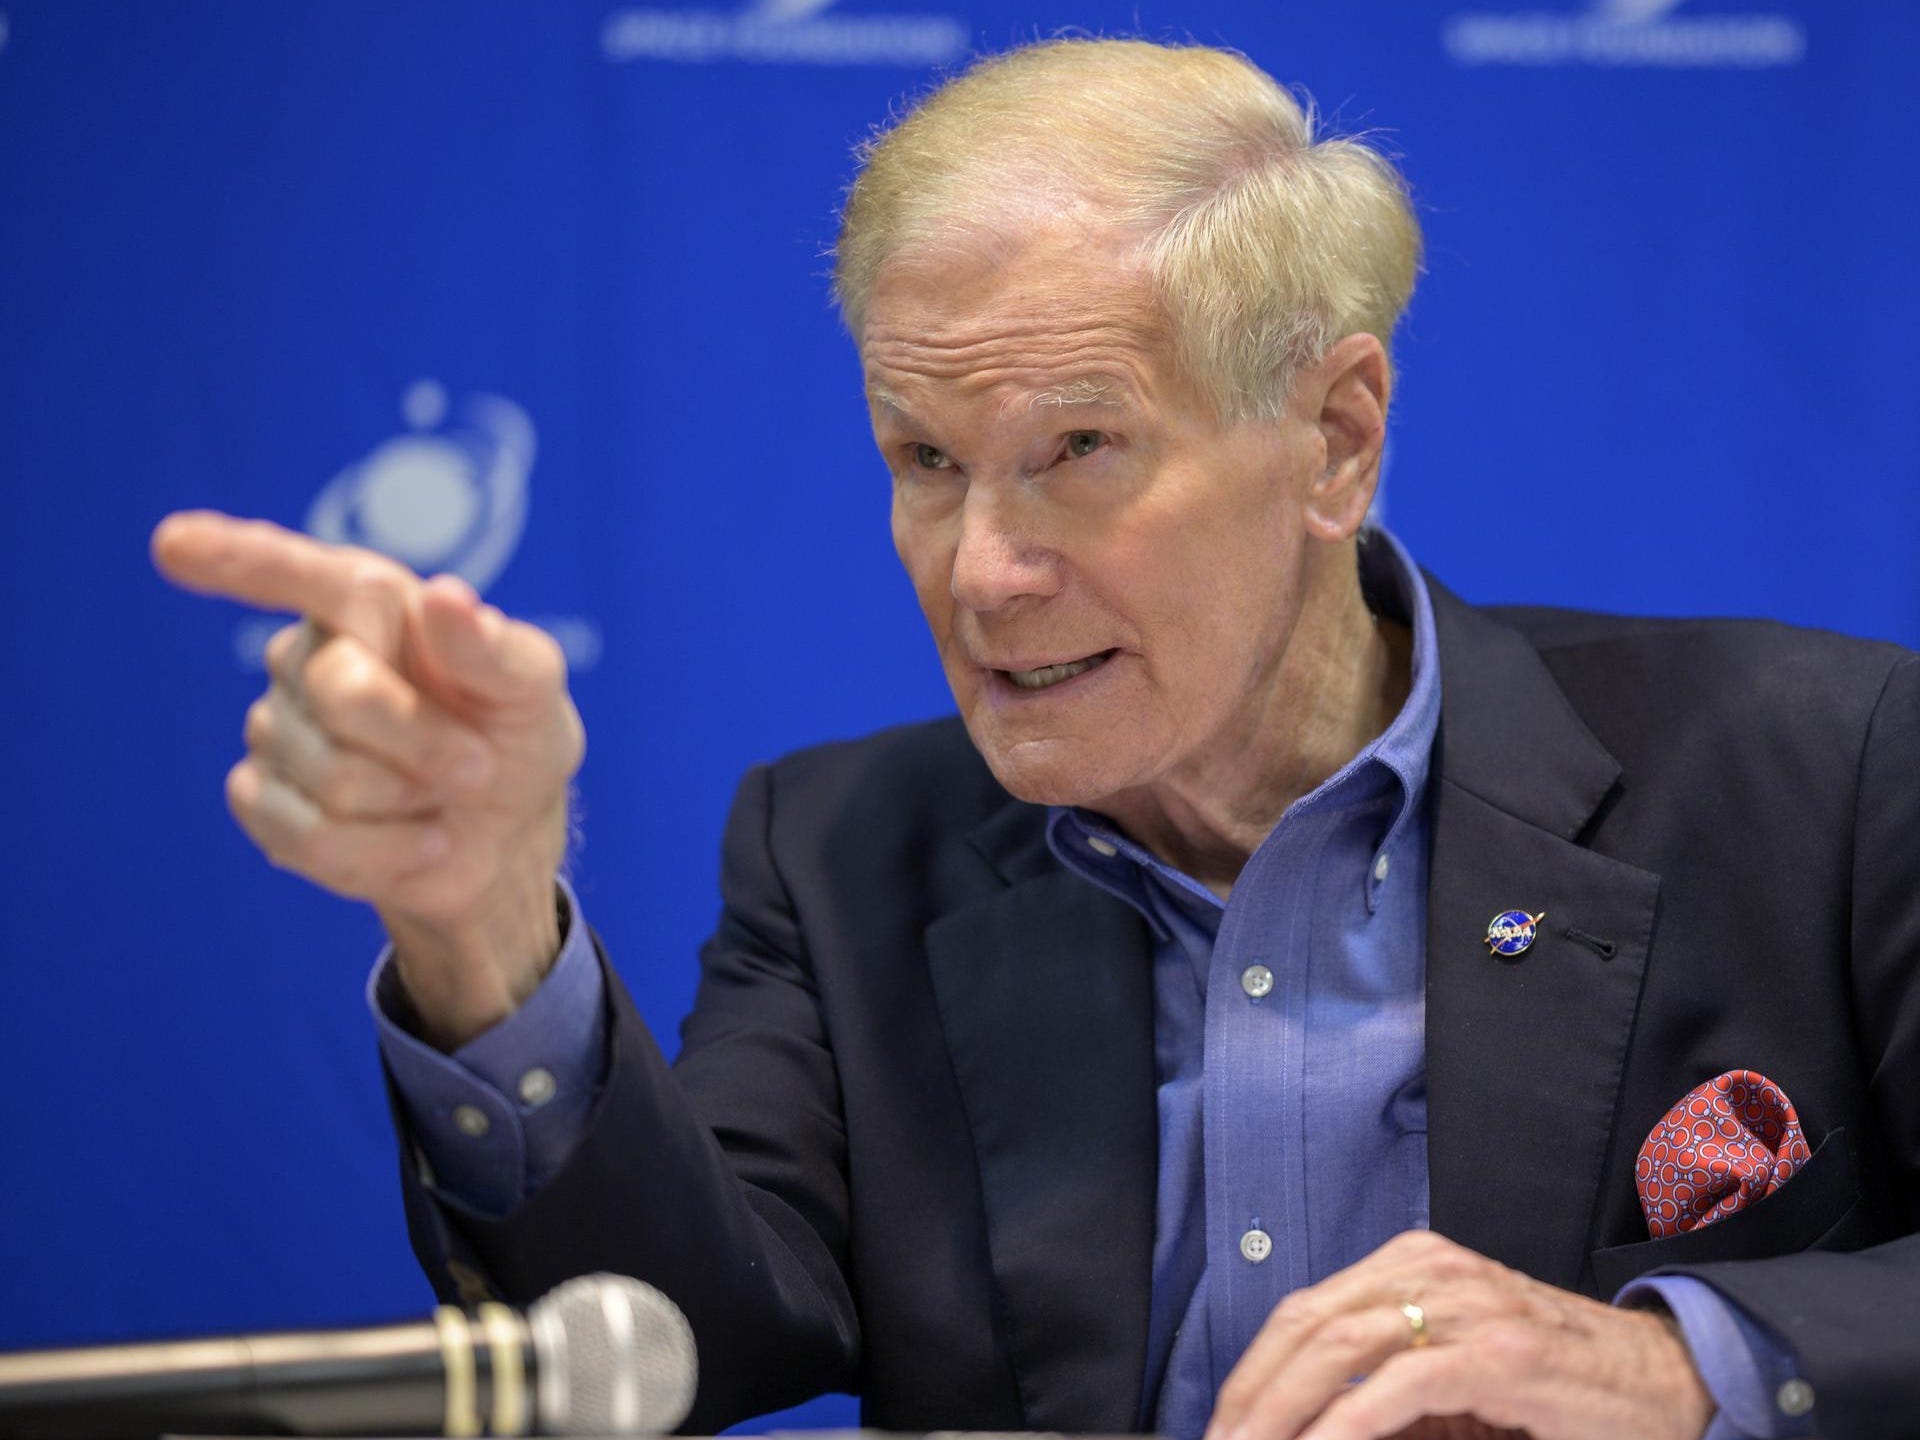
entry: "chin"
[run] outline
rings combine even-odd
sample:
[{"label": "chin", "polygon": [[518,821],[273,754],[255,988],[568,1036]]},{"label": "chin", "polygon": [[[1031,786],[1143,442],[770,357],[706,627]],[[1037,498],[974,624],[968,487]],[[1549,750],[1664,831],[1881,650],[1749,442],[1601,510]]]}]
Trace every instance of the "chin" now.
[{"label": "chin", "polygon": [[1067,739],[1028,740],[1005,744],[992,736],[983,736],[970,725],[969,732],[999,784],[1017,799],[1033,804],[1063,806],[1091,806],[1125,786],[1110,755],[1102,755],[1091,742]]}]

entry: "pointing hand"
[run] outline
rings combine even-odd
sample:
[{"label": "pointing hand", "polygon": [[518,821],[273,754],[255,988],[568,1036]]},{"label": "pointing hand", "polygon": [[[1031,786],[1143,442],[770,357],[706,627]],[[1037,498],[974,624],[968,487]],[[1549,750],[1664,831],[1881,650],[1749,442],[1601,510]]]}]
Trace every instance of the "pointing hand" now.
[{"label": "pointing hand", "polygon": [[206,512],[182,512],[165,518],[152,535],[153,560],[164,575],[187,589],[305,616],[275,635],[266,649],[271,684],[245,717],[246,754],[227,775],[227,801],[239,823],[273,863],[375,907],[394,942],[398,972],[432,1040],[452,1049],[512,1012],[536,987],[560,947],[554,880],[566,846],[568,785],[584,753],[584,732],[567,692],[565,660],[551,637],[484,604],[465,582],[447,575],[423,581],[398,563],[369,551],[323,544],[273,525]]}]

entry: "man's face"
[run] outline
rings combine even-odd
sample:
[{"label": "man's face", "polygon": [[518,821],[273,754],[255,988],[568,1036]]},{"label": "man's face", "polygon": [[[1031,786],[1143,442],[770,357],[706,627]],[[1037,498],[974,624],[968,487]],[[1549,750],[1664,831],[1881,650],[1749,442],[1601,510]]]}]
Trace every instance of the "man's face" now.
[{"label": "man's face", "polygon": [[995,256],[955,254],[891,262],[872,291],[860,340],[876,440],[894,478],[892,529],[972,739],[1006,788],[1031,802],[1095,805],[1122,792],[1203,775],[1252,738],[1283,696],[1280,669],[1303,604],[1303,492],[1325,461],[1318,428],[1293,417],[1224,427],[1176,370],[1168,331],[1143,277],[1119,263],[1118,250],[1062,229]]}]

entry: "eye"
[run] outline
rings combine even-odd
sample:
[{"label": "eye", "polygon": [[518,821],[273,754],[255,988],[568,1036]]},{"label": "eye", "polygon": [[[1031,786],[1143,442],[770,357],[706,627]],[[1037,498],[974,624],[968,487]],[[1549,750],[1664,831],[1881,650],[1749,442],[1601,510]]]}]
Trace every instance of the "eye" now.
[{"label": "eye", "polygon": [[1107,439],[1103,432],[1091,430],[1080,430],[1069,433],[1065,438],[1064,451],[1071,458],[1082,458],[1105,446]]},{"label": "eye", "polygon": [[911,454],[914,465],[918,468],[926,470],[943,470],[953,468],[953,462],[939,449],[931,445],[923,443],[915,443],[911,448]]}]

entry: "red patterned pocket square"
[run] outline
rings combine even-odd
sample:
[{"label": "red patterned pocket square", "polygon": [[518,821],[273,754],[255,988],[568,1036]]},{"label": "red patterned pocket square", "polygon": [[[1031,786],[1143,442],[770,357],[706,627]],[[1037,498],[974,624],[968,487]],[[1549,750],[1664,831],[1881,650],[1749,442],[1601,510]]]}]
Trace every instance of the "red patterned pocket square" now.
[{"label": "red patterned pocket square", "polygon": [[1651,1237],[1661,1239],[1714,1223],[1741,1210],[1783,1185],[1811,1157],[1795,1109],[1781,1088],[1757,1071],[1729,1070],[1689,1092],[1653,1128],[1637,1154],[1636,1183]]}]

